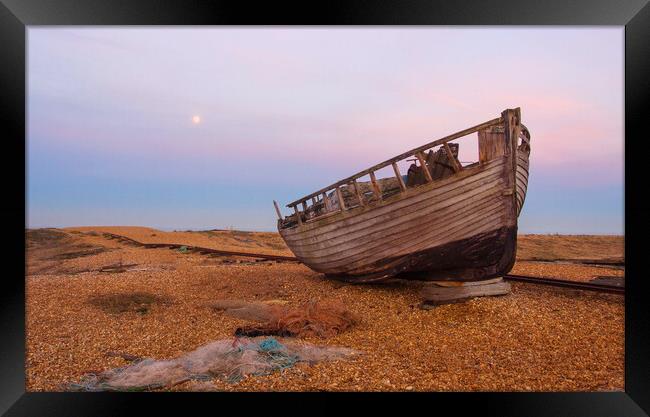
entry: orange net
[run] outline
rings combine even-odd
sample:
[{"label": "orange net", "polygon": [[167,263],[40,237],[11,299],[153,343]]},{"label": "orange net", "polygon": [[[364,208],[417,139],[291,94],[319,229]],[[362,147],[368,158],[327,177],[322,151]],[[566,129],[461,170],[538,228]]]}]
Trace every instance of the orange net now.
[{"label": "orange net", "polygon": [[260,321],[264,323],[241,327],[236,330],[235,335],[252,337],[273,335],[282,336],[297,336],[301,337],[314,336],[325,338],[334,336],[350,328],[358,322],[358,318],[339,301],[318,301],[312,300],[296,307],[291,307],[279,305],[268,305],[258,302],[229,302],[225,300],[212,305],[232,316]]}]

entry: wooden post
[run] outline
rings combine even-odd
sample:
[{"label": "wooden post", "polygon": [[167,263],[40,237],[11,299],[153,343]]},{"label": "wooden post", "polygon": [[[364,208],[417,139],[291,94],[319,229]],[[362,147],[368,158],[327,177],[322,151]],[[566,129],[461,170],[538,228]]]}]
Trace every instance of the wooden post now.
[{"label": "wooden post", "polygon": [[484,162],[484,158],[481,151],[482,151],[481,140],[482,134],[485,134],[486,131],[478,131],[477,134],[477,146],[478,162],[479,166],[483,166]]},{"label": "wooden post", "polygon": [[345,205],[345,204],[340,187],[336,187],[336,193],[339,203],[339,205],[340,211],[344,211],[347,209]]},{"label": "wooden post", "polygon": [[377,183],[374,171],[370,171],[369,174],[371,181],[373,189],[373,191],[378,200],[382,201],[382,193],[378,183]]},{"label": "wooden post", "polygon": [[393,162],[392,165],[401,190],[404,191],[406,190],[406,186],[400,173],[399,168],[396,162]]},{"label": "wooden post", "polygon": [[420,163],[421,168],[422,167],[425,178],[427,182],[432,182],[433,180],[426,164],[424,156],[422,152],[420,151],[415,154],[415,155]]},{"label": "wooden post", "polygon": [[[511,153],[513,162],[513,186],[512,190],[515,191],[516,189],[517,175],[516,177],[517,167],[517,162],[518,144],[519,138],[521,131],[521,120],[520,107],[513,109],[513,124],[512,151]],[[515,201],[514,206],[518,205],[516,204],[516,197],[512,199]]]},{"label": "wooden post", "polygon": [[312,204],[314,205],[318,204],[317,203],[316,197],[312,197]]},{"label": "wooden post", "polygon": [[512,152],[513,134],[513,124],[512,117],[513,111],[509,109],[502,112],[502,117],[504,120],[506,149],[506,153],[509,154]]},{"label": "wooden post", "polygon": [[462,168],[462,167],[459,162],[453,154],[452,150],[447,142],[445,142],[444,145],[445,150],[455,172],[459,172]]},{"label": "wooden post", "polygon": [[322,195],[323,200],[325,208],[325,211],[326,213],[331,211],[331,204],[327,196],[326,192],[323,192]]},{"label": "wooden post", "polygon": [[293,206],[295,212],[298,224],[298,225],[302,225],[302,221],[299,210],[298,209],[296,205]]},{"label": "wooden post", "polygon": [[274,199],[273,201],[277,215],[279,220],[282,220],[282,217],[281,212],[279,208],[278,204]]},{"label": "wooden post", "polygon": [[359,202],[360,206],[365,206],[364,202],[363,201],[363,197],[360,192],[358,184],[356,180],[356,179],[352,181],[352,184],[353,186]]},{"label": "wooden post", "polygon": [[303,201],[302,204],[303,212],[306,212],[307,208],[307,204],[306,201]]},{"label": "wooden post", "polygon": [[[512,165],[508,177],[509,182],[508,187],[514,191],[516,190],[516,168],[517,170],[516,145],[517,139],[514,135],[514,126],[515,122],[514,120],[515,111],[511,109],[507,109],[502,112],[502,118],[504,119],[505,131],[506,153],[511,160]],[[513,192],[512,203],[512,208],[515,218],[517,214],[516,192]]]},{"label": "wooden post", "polygon": [[517,150],[518,146],[518,142],[521,131],[521,122],[520,120],[521,116],[520,112],[520,108],[516,108],[515,110],[514,108],[514,119],[513,140],[513,149]]}]

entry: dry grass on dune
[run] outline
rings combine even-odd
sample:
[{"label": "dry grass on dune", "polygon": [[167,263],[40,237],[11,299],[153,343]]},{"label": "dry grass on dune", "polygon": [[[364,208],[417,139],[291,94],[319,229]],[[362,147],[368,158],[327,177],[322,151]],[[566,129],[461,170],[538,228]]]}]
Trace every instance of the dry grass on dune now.
[{"label": "dry grass on dune", "polygon": [[[192,381],[175,386],[173,390],[275,391],[356,390],[386,391],[397,390],[436,391],[579,391],[622,390],[624,357],[624,302],[621,296],[513,283],[511,295],[474,299],[464,303],[441,306],[429,311],[419,309],[421,282],[396,282],[378,285],[348,285],[328,280],[303,265],[287,263],[223,263],[224,259],[166,249],[142,249],[104,238],[101,231],[125,235],[140,241],[159,239],[196,246],[239,244],[238,250],[260,251],[279,241],[277,234],[238,234],[230,232],[161,232],[150,228],[75,228],[33,235],[28,247],[28,275],[26,279],[26,374],[28,391],[61,390],[64,383],[76,381],[88,372],[97,372],[129,364],[125,357],[167,359],[179,356],[213,340],[234,338],[235,329],[252,324],[247,320],[223,314],[212,307],[216,300],[279,301],[288,306],[299,306],[314,300],[338,302],[359,318],[354,325],[326,339],[307,335],[306,342],[349,347],[364,353],[356,359],[311,365],[302,364],[267,376],[249,377],[236,384],[214,381],[213,385]],[[82,252],[82,247],[107,249],[101,252],[50,259],[57,254]],[[570,245],[583,249],[583,256],[593,258],[597,245],[581,246],[571,239]],[[552,271],[556,264],[543,264]]]},{"label": "dry grass on dune", "polygon": [[143,243],[177,243],[211,248],[232,251],[243,251],[275,255],[292,255],[279,234],[274,232],[253,232],[230,230],[184,231],[167,232],[145,227],[123,226],[106,226],[104,227],[79,227],[63,229],[69,231],[89,232],[87,231],[105,232],[122,235]]},{"label": "dry grass on dune", "polygon": [[[87,231],[107,232],[125,236],[144,243],[177,243],[214,248],[223,250],[244,251],[277,255],[293,255],[277,232],[252,232],[232,230],[186,231],[166,232],[147,227],[125,226],[104,226],[102,227],[79,227],[63,229],[68,231],[89,232]],[[624,236],[586,235],[545,235],[523,234],[518,236],[517,258],[521,260],[590,259],[624,259]]]}]

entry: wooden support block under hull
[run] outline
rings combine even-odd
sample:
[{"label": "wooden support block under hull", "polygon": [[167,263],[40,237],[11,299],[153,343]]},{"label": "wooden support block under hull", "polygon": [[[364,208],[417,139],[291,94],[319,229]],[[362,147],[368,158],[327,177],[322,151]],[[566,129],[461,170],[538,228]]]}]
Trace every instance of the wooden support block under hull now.
[{"label": "wooden support block under hull", "polygon": [[500,282],[502,281],[502,277],[499,277],[490,279],[478,281],[431,281],[427,283],[441,287],[453,287],[466,286],[485,285]]},{"label": "wooden support block under hull", "polygon": [[462,302],[474,297],[493,296],[505,295],[511,293],[511,288],[509,283],[503,281],[501,277],[496,279],[468,283],[460,282],[452,282],[458,285],[446,286],[441,286],[434,283],[427,283],[419,293],[424,299],[423,308],[427,308],[445,304]]}]

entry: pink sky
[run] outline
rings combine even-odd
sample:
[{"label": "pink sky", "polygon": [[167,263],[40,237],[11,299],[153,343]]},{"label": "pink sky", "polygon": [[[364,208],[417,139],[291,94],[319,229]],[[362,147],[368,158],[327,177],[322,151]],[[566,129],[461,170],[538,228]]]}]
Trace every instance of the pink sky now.
[{"label": "pink sky", "polygon": [[[623,27],[552,28],[373,27],[359,28],[30,28],[28,34],[29,59],[28,182],[29,221],[37,226],[105,222],[115,205],[113,224],[128,222],[166,227],[225,226],[273,229],[274,221],[270,198],[287,202],[415,146],[498,116],[502,109],[519,106],[532,135],[530,195],[521,217],[522,230],[532,232],[623,233]],[[204,188],[165,207],[142,204],[129,210],[129,195],[140,188],[160,192],[150,201],[166,200],[165,182],[184,189]],[[100,207],[106,216],[93,219],[91,207]],[[111,199],[96,192],[98,187],[109,187]],[[191,124],[192,115],[201,115],[201,124]],[[189,214],[183,224],[176,209]],[[231,207],[221,201],[227,192]],[[461,154],[469,152],[461,142]]]}]

